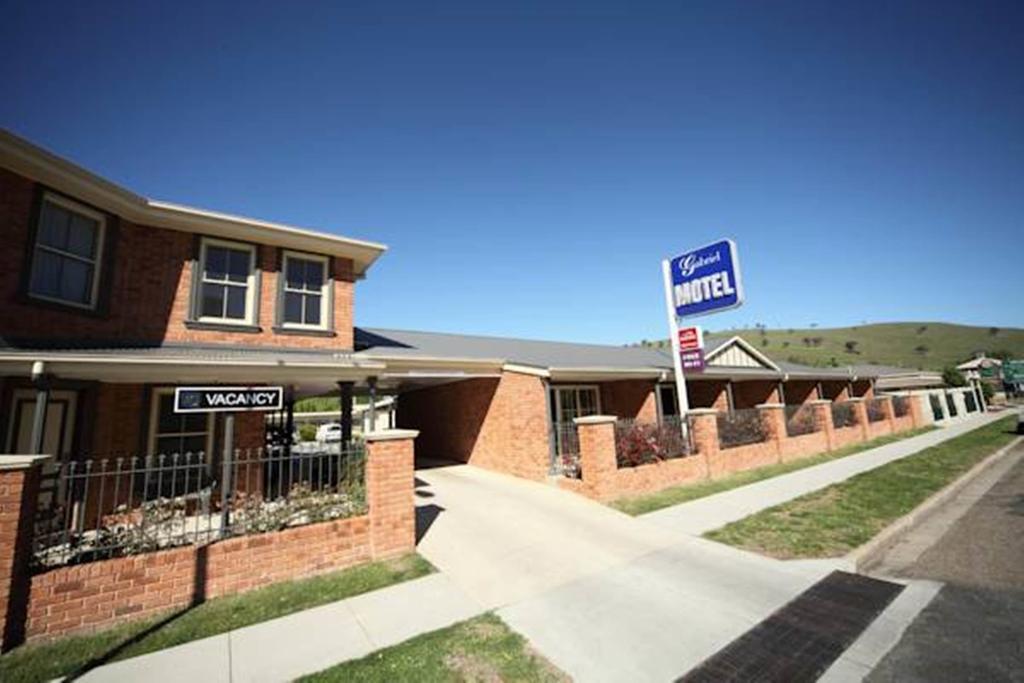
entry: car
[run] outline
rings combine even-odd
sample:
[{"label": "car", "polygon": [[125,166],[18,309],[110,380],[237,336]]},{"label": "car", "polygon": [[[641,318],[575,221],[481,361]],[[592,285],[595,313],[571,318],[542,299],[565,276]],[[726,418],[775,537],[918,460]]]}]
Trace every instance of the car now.
[{"label": "car", "polygon": [[316,436],[316,440],[322,442],[340,442],[342,437],[341,425],[337,423],[327,423],[318,428]]}]

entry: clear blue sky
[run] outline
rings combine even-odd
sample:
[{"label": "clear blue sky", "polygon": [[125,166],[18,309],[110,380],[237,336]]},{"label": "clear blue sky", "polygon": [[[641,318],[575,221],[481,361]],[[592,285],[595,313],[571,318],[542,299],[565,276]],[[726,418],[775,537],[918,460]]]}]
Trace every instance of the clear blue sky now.
[{"label": "clear blue sky", "polygon": [[726,235],[738,240],[749,300],[745,308],[701,320],[710,329],[757,323],[786,327],[831,326],[893,320],[933,320],[1024,327],[1024,11],[1022,3],[702,3],[493,3],[440,4],[354,3],[0,2],[0,124],[146,196],[382,241],[392,247],[357,290],[358,324],[617,343],[666,335],[659,259]]}]

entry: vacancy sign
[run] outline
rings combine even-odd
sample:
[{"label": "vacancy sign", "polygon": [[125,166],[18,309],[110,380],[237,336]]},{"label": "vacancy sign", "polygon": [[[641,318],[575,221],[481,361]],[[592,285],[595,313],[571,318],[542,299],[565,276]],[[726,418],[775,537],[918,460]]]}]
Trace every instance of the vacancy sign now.
[{"label": "vacancy sign", "polygon": [[277,411],[283,408],[283,387],[214,387],[179,387],[175,389],[174,413],[218,412]]},{"label": "vacancy sign", "polygon": [[731,240],[726,239],[685,253],[669,260],[672,302],[676,316],[680,318],[712,313],[737,307],[743,304],[743,293],[736,244]]}]

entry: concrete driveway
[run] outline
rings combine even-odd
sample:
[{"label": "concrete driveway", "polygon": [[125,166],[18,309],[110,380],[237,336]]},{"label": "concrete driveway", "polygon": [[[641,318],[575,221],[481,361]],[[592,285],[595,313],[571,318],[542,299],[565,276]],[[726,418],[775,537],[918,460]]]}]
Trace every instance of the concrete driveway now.
[{"label": "concrete driveway", "polygon": [[417,471],[421,552],[484,609],[492,609],[577,681],[672,681],[752,627],[835,568],[835,563],[782,563],[689,536],[620,513],[568,492],[463,465]]}]

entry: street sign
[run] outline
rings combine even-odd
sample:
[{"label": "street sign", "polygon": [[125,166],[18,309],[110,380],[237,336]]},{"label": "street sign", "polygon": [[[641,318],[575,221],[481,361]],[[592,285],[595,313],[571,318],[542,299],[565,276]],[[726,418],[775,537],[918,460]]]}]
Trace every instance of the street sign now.
[{"label": "street sign", "polygon": [[283,387],[221,387],[214,386],[210,387],[176,387],[174,398],[174,413],[270,411],[282,410],[283,406]]},{"label": "street sign", "polygon": [[705,365],[703,349],[696,349],[694,350],[684,350],[680,352],[681,363],[684,371],[701,372],[705,369]]},{"label": "street sign", "polygon": [[672,302],[676,317],[686,317],[711,313],[738,307],[743,303],[743,289],[736,245],[732,240],[726,239],[679,255],[669,261]]},{"label": "street sign", "polygon": [[680,351],[689,351],[703,349],[703,340],[702,329],[696,325],[689,327],[681,327],[678,332],[679,347]]},{"label": "street sign", "polygon": [[1003,382],[1010,384],[1014,384],[1024,382],[1024,360],[1010,360],[1008,359],[1003,361],[1002,370]]}]

